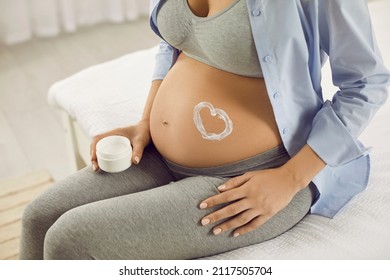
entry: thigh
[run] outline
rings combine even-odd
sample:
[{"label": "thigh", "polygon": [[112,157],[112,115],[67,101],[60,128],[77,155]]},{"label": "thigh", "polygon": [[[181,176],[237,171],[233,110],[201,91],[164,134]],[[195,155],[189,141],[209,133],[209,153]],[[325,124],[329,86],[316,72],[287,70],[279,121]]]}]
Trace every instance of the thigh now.
[{"label": "thigh", "polygon": [[192,259],[217,254],[270,239],[284,232],[293,226],[306,215],[310,207],[311,201],[311,193],[307,188],[300,192],[286,208],[260,228],[248,234],[234,238],[229,231],[216,236],[212,234],[212,226],[201,226],[199,219],[218,208],[201,210],[197,207],[201,201],[208,197],[219,193],[216,187],[223,183],[224,179],[212,177],[191,177],[157,188],[142,192],[97,202],[77,208],[67,213],[50,229],[45,246],[47,250],[45,254],[46,258],[83,259],[87,258],[102,259]]},{"label": "thigh", "polygon": [[29,207],[35,209],[45,210],[52,219],[57,219],[60,215],[73,208],[86,204],[97,201],[141,191],[167,184],[174,179],[167,167],[156,150],[151,146],[146,149],[139,165],[133,165],[125,171],[118,173],[107,173],[103,171],[93,172],[92,167],[87,167],[54,184],[34,200]]}]

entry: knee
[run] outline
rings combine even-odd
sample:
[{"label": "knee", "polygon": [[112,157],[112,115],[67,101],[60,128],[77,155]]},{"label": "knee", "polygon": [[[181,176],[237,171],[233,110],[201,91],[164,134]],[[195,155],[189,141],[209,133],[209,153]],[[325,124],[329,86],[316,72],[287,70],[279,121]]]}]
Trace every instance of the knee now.
[{"label": "knee", "polygon": [[22,228],[35,231],[44,230],[46,224],[50,227],[50,222],[55,220],[54,214],[47,203],[45,197],[41,195],[28,204],[25,208],[23,212],[22,219]]},{"label": "knee", "polygon": [[36,229],[40,231],[47,230],[62,214],[68,210],[70,206],[68,201],[63,197],[67,194],[64,190],[69,183],[67,180],[63,180],[54,184],[38,196],[30,203],[26,207],[23,212],[22,219],[22,227],[27,229]]},{"label": "knee", "polygon": [[88,226],[82,221],[82,217],[77,209],[73,209],[64,214],[53,224],[47,232],[44,241],[44,259],[56,260],[85,259],[93,259],[88,253],[88,244],[90,236],[86,231]]}]

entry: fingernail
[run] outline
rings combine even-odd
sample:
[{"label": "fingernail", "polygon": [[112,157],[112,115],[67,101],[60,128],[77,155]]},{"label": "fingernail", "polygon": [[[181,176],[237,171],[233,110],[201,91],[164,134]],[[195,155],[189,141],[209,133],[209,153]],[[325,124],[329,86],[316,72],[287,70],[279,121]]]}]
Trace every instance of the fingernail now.
[{"label": "fingernail", "polygon": [[201,223],[203,224],[201,225],[206,225],[210,223],[210,219],[206,218],[204,219],[202,219]]},{"label": "fingernail", "polygon": [[221,233],[222,231],[222,229],[221,228],[217,228],[213,230],[214,235],[217,235]]},{"label": "fingernail", "polygon": [[219,185],[218,190],[222,190],[226,188],[226,185],[224,184],[220,186]]},{"label": "fingernail", "polygon": [[92,166],[92,167],[95,172],[96,172],[97,168],[93,163]]},{"label": "fingernail", "polygon": [[241,234],[238,233],[234,233],[233,237],[237,237]]},{"label": "fingernail", "polygon": [[200,209],[204,209],[207,208],[207,203],[203,202],[199,205]]},{"label": "fingernail", "polygon": [[138,164],[140,161],[140,159],[137,155],[134,159],[136,164]]}]

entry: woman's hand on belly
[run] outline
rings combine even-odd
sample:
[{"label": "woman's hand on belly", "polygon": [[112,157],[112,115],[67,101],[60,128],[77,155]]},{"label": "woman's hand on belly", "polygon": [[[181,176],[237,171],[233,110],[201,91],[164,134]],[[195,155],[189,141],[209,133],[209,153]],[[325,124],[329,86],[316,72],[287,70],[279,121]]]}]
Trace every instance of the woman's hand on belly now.
[{"label": "woman's hand on belly", "polygon": [[113,135],[120,135],[125,137],[129,139],[131,143],[132,147],[132,162],[138,165],[142,157],[144,148],[151,142],[150,129],[149,120],[142,120],[135,125],[122,128],[118,128],[97,136],[93,137],[90,147],[91,162],[93,168],[95,172],[99,170],[96,153],[96,145],[99,140],[105,137]]},{"label": "woman's hand on belly", "polygon": [[199,207],[202,209],[213,207],[217,205],[228,203],[228,205],[204,217],[201,221],[202,225],[206,225],[218,222],[224,219],[229,218],[228,220],[214,227],[213,232],[216,235],[231,229],[235,229],[233,233],[234,237],[247,233],[261,226],[277,213],[287,206],[294,196],[298,191],[294,184],[294,181],[289,172],[282,167],[278,168],[249,172],[237,177],[230,179],[223,185],[217,188],[222,192],[219,194],[211,197],[203,201]]}]

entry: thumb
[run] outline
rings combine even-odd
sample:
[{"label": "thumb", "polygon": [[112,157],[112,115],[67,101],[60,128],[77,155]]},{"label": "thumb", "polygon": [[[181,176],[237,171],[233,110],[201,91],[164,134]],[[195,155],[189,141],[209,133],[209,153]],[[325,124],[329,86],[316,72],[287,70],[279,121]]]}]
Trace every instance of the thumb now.
[{"label": "thumb", "polygon": [[132,158],[132,162],[137,165],[138,165],[142,158],[144,149],[144,146],[142,145],[138,142],[134,142],[133,145]]}]

